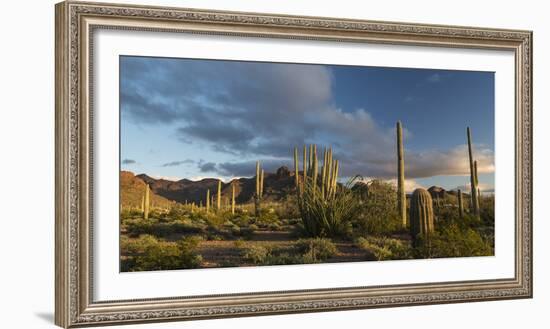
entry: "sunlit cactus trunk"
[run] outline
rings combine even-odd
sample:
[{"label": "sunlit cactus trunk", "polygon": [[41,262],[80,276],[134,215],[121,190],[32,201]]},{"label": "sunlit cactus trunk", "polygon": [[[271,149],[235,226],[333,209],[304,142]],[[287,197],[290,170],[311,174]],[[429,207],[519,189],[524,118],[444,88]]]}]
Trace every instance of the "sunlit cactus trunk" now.
[{"label": "sunlit cactus trunk", "polygon": [[314,199],[317,189],[317,185],[318,167],[317,150],[317,146],[315,145],[313,145],[313,151],[312,162],[313,160],[312,167],[312,177],[313,193]]},{"label": "sunlit cactus trunk", "polygon": [[232,190],[231,205],[231,212],[233,216],[235,213],[235,184],[233,183],[230,185],[232,186]]},{"label": "sunlit cactus trunk", "polygon": [[298,149],[296,146],[294,149],[294,163],[295,181],[295,185],[296,189],[298,189],[300,184],[299,169],[298,150]]},{"label": "sunlit cactus trunk", "polygon": [[217,193],[217,211],[220,211],[221,209],[221,192],[222,184],[221,180],[218,180]]},{"label": "sunlit cactus trunk", "polygon": [[207,189],[206,200],[206,212],[209,212],[210,206],[210,191],[211,190]]},{"label": "sunlit cactus trunk", "polygon": [[415,241],[420,237],[425,240],[429,240],[431,234],[434,230],[434,221],[433,202],[430,193],[424,189],[418,188],[412,194],[409,213],[410,225],[410,233],[416,246],[417,242]]},{"label": "sunlit cactus trunk", "polygon": [[464,215],[463,201],[463,197],[462,192],[459,188],[458,193],[458,199],[459,217],[462,219]]},{"label": "sunlit cactus trunk", "polygon": [[145,188],[144,197],[144,208],[143,215],[146,220],[149,218],[150,204],[150,189],[149,184],[146,184]]},{"label": "sunlit cactus trunk", "polygon": [[256,190],[254,198],[255,210],[255,216],[258,217],[260,216],[260,211],[261,203],[260,205],[261,199],[261,194],[262,190],[261,186],[262,182],[262,176],[260,168],[260,163],[261,162],[257,161],[256,166]]},{"label": "sunlit cactus trunk", "polygon": [[404,150],[403,145],[402,126],[399,120],[396,125],[397,133],[397,147],[398,169],[398,176],[397,183],[398,187],[397,192],[397,199],[399,216],[401,220],[403,227],[406,227],[407,223],[406,208],[405,181],[404,168]]},{"label": "sunlit cactus trunk", "polygon": [[479,206],[477,194],[476,170],[474,164],[471,137],[471,132],[470,127],[467,127],[467,131],[468,151],[469,155],[470,173],[471,197],[471,202],[472,212],[474,216],[479,217]]}]

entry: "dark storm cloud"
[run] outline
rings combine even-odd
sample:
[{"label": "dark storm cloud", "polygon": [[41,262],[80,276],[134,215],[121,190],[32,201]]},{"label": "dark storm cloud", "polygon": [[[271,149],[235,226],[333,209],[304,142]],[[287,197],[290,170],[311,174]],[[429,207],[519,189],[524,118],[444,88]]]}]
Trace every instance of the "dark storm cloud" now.
[{"label": "dark storm cloud", "polygon": [[[185,143],[200,143],[211,150],[246,159],[277,158],[277,166],[274,159],[266,161],[266,168],[273,170],[282,164],[291,164],[293,146],[300,146],[314,141],[319,144],[334,146],[335,157],[341,160],[341,176],[353,176],[357,174],[375,177],[394,177],[396,170],[394,126],[385,127],[376,122],[366,109],[348,109],[344,111],[334,104],[332,73],[327,66],[167,59],[147,59],[131,57],[122,57],[121,90],[122,115],[140,124],[162,124],[175,131],[176,138]],[[466,151],[462,145],[453,149],[425,152],[405,150],[406,174],[408,178],[448,175],[467,174]],[[253,176],[255,161],[242,162],[199,162],[198,167],[201,172],[218,172],[226,175]],[[479,153],[480,172],[492,172],[494,164],[492,150],[480,146],[475,146]],[[436,83],[441,77],[435,75],[429,79]],[[404,130],[405,136],[409,136],[410,132]]]},{"label": "dark storm cloud", "polygon": [[174,161],[162,164],[161,166],[164,167],[170,167],[179,166],[185,164],[190,164],[195,162],[194,160],[190,159],[185,159],[187,160],[175,161]]},{"label": "dark storm cloud", "polygon": [[[244,161],[242,162],[225,162],[217,164],[217,172],[221,175],[228,176],[245,177],[249,177],[255,175],[256,165],[256,161]],[[272,173],[276,172],[279,167],[286,166],[291,169],[291,164],[288,160],[270,159],[268,160],[260,160],[261,167],[265,172]]]},{"label": "dark storm cloud", "polygon": [[124,159],[122,162],[122,164],[127,165],[131,164],[135,164],[136,162],[135,160],[131,159]]},{"label": "dark storm cloud", "polygon": [[202,162],[202,161],[197,165],[201,173],[202,172],[216,172],[216,164],[212,162]]}]

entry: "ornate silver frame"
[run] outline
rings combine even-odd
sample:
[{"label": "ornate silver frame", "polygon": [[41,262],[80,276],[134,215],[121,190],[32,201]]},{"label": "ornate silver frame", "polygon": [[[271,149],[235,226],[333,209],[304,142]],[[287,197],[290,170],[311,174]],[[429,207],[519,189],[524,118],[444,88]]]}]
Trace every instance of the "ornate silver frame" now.
[{"label": "ornate silver frame", "polygon": [[[176,320],[182,320],[354,309],[523,298],[531,298],[533,289],[532,272],[532,32],[526,31],[338,19],[243,13],[65,1],[56,5],[56,252],[56,273],[55,324],[66,328],[83,326]],[[516,161],[516,261],[514,278],[477,281],[453,282],[295,291],[290,291],[160,299],[93,302],[91,292],[91,179],[91,103],[90,62],[91,36],[97,28],[218,34],[240,36],[379,43],[449,47],[512,50],[515,54],[516,87],[515,94],[516,124],[515,139]]]}]

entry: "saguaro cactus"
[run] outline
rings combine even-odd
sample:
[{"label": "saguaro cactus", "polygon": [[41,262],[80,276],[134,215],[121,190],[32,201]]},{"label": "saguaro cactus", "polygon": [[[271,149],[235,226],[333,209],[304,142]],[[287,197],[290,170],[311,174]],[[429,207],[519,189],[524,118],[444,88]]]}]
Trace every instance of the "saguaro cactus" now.
[{"label": "saguaro cactus", "polygon": [[144,197],[144,219],[146,219],[146,221],[149,217],[150,199],[150,189],[149,184],[146,184],[145,188]]},{"label": "saguaro cactus", "polygon": [[404,169],[404,151],[403,147],[402,126],[399,120],[396,125],[397,135],[397,148],[398,170],[398,176],[397,183],[398,187],[397,192],[397,200],[399,216],[401,219],[403,228],[404,226],[405,228],[407,224],[406,209],[405,182]]},{"label": "saguaro cactus", "polygon": [[217,211],[220,211],[221,209],[221,192],[222,184],[221,180],[218,180],[217,193]]},{"label": "saguaro cactus", "polygon": [[296,146],[294,149],[294,162],[295,180],[295,185],[297,189],[299,188],[299,184],[300,180],[299,175],[299,166],[298,153],[298,149]]},{"label": "saguaro cactus", "polygon": [[467,127],[467,134],[468,148],[470,168],[470,173],[471,195],[471,205],[473,214],[477,217],[479,217],[479,206],[477,194],[476,171],[473,158],[473,153],[471,139],[471,132],[470,127]]},{"label": "saguaro cactus", "polygon": [[255,217],[259,217],[260,213],[260,209],[261,205],[260,206],[261,196],[261,188],[262,180],[260,166],[260,161],[257,161],[256,166],[256,192],[254,197],[255,205]]},{"label": "saguaro cactus", "polygon": [[260,200],[263,196],[264,184],[264,179],[265,173],[263,169],[261,170],[260,179],[260,191],[259,196],[260,194]]},{"label": "saguaro cactus", "polygon": [[230,185],[232,186],[232,190],[231,205],[231,212],[233,216],[235,213],[235,184],[233,183]]},{"label": "saguaro cactus", "polygon": [[462,192],[459,188],[458,193],[458,199],[459,217],[462,218],[463,218],[464,213],[463,202],[463,197]]},{"label": "saguaro cactus", "polygon": [[413,192],[410,205],[409,220],[410,218],[410,232],[414,242],[420,236],[425,239],[429,239],[430,234],[434,231],[434,221],[433,202],[430,194],[426,189],[418,188]]},{"label": "saguaro cactus", "polygon": [[209,212],[210,204],[210,191],[211,190],[207,189],[206,200],[206,212]]}]

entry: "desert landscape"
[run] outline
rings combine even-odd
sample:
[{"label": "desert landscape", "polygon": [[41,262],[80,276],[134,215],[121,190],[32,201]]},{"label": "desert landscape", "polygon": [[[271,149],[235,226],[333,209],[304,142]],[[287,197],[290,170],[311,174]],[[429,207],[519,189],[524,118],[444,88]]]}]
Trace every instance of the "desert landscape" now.
[{"label": "desert landscape", "polygon": [[288,149],[294,158],[293,169],[283,165],[274,172],[265,172],[260,161],[256,161],[256,170],[247,177],[236,178],[228,181],[215,177],[198,180],[183,179],[175,181],[153,178],[145,174],[136,175],[129,171],[120,171],[121,272],[223,267],[396,260],[450,257],[489,256],[494,254],[494,193],[482,194],[478,186],[477,160],[473,156],[470,128],[465,131],[469,151],[463,155],[470,168],[470,190],[446,190],[441,187],[417,188],[411,193],[405,193],[406,166],[401,122],[397,122],[395,130],[397,172],[395,182],[382,179],[366,179],[358,174],[344,182],[339,176],[340,161],[334,157],[332,147],[313,144]]}]

